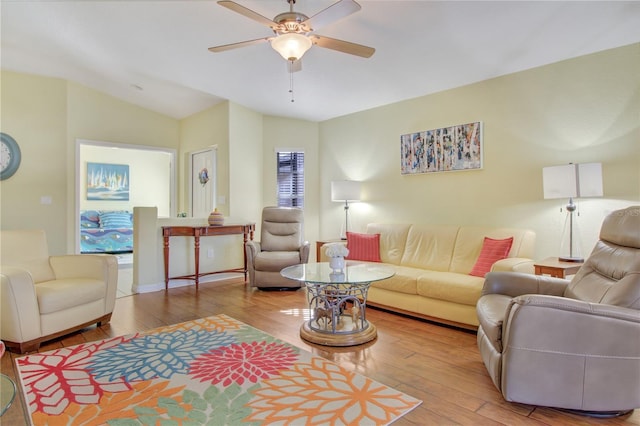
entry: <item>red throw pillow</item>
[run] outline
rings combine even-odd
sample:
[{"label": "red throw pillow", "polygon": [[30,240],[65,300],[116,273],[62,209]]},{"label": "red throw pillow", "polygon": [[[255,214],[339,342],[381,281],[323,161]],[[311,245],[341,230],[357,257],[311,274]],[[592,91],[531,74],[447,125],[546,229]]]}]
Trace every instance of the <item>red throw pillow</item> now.
[{"label": "red throw pillow", "polygon": [[380,234],[362,234],[350,232],[347,232],[347,247],[349,251],[349,255],[345,259],[351,260],[355,260],[377,262],[381,262],[379,251],[379,240]]},{"label": "red throw pillow", "polygon": [[513,242],[513,237],[508,238],[506,239],[498,240],[485,237],[481,251],[481,252],[472,270],[469,274],[474,276],[483,277],[490,271],[493,264],[497,261],[507,257]]}]

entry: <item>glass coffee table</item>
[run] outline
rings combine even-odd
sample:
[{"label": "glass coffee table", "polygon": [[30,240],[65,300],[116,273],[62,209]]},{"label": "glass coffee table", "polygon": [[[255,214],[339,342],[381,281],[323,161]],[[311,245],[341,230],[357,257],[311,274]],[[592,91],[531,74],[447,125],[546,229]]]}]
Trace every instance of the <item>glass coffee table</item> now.
[{"label": "glass coffee table", "polygon": [[16,395],[16,385],[9,377],[4,374],[0,374],[0,416],[2,416],[9,408],[13,402]]},{"label": "glass coffee table", "polygon": [[366,303],[368,290],[372,282],[383,280],[391,277],[396,273],[392,268],[370,263],[355,263],[347,262],[347,266],[340,272],[335,272],[329,267],[329,263],[300,264],[288,267],[281,271],[281,276],[304,283],[307,290],[307,297],[311,314],[311,318],[301,326],[300,333],[301,338],[312,343],[328,346],[351,346],[358,345],[371,341],[377,337],[376,327],[366,319]]}]

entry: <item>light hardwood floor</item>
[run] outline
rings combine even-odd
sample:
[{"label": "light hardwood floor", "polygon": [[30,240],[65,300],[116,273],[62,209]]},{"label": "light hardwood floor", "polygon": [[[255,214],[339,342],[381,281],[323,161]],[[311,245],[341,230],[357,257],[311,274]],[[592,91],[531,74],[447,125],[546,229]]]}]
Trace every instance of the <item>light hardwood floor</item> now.
[{"label": "light hardwood floor", "polygon": [[[640,409],[624,417],[606,420],[578,416],[547,408],[543,408],[505,402],[492,383],[480,358],[474,333],[446,327],[374,309],[368,309],[367,317],[378,328],[378,338],[373,342],[358,347],[332,348],[311,345],[300,339],[299,328],[307,314],[305,294],[302,290],[283,292],[266,292],[248,289],[240,279],[222,282],[201,284],[198,292],[191,286],[119,298],[110,324],[100,327],[92,327],[42,346],[40,352],[90,341],[117,336],[221,313],[226,314],[297,346],[423,400],[420,406],[397,421],[394,425],[591,425],[595,424],[620,425],[640,425]],[[28,424],[23,396],[20,393],[13,405],[0,421],[8,426]],[[2,358],[2,372],[15,379],[14,354],[8,353]]]}]

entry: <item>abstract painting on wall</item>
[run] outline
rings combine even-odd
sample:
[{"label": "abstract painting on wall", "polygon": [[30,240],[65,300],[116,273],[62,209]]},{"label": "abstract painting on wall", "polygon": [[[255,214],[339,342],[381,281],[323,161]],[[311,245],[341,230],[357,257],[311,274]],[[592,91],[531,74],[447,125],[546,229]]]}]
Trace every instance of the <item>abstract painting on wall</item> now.
[{"label": "abstract painting on wall", "polygon": [[129,201],[129,166],[127,165],[100,163],[89,163],[87,165],[87,200],[118,201]]},{"label": "abstract painting on wall", "polygon": [[412,174],[480,169],[482,168],[483,147],[482,132],[482,121],[401,135],[401,174]]}]

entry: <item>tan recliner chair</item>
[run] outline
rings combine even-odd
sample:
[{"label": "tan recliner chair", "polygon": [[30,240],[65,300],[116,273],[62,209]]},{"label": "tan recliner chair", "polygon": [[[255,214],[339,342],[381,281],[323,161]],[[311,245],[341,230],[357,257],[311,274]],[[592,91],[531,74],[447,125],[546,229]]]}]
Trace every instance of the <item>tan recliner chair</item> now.
[{"label": "tan recliner chair", "polygon": [[302,209],[286,207],[265,207],[262,212],[261,241],[248,241],[246,245],[247,263],[250,285],[262,289],[293,289],[301,287],[302,283],[282,277],[280,271],[286,267],[297,264],[303,264],[308,262],[310,247],[309,241],[303,241],[303,233],[304,221]]},{"label": "tan recliner chair", "polygon": [[0,234],[1,245],[0,290],[1,311],[0,337],[11,350],[21,353],[38,350],[41,343],[81,329],[95,323],[99,325],[109,322],[115,304],[118,274],[117,258],[111,255],[77,255],[49,256],[45,232],[41,230],[2,230]]},{"label": "tan recliner chair", "polygon": [[487,274],[482,295],[477,304],[477,313],[480,324],[477,339],[482,358],[494,383],[507,401],[566,409],[597,416],[618,415],[640,407],[640,205],[614,212],[606,217],[600,232],[600,238],[588,259],[571,281],[555,278],[514,273],[496,272]]}]

